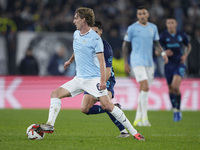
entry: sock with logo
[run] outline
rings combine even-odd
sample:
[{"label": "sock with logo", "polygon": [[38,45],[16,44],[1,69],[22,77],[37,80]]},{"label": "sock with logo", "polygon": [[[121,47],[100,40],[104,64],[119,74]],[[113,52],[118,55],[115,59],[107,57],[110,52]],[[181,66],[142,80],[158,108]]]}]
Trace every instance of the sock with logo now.
[{"label": "sock with logo", "polygon": [[123,125],[109,112],[107,110],[103,110],[100,105],[93,105],[93,107],[89,109],[88,114],[87,112],[88,116],[90,114],[100,114],[106,112],[112,121],[119,129],[121,131],[125,129]]},{"label": "sock with logo", "polygon": [[[120,131],[124,130],[125,128],[112,114],[106,110],[106,112],[112,121],[118,128]],[[126,133],[127,133],[127,132],[126,131]]]},{"label": "sock with logo", "polygon": [[181,102],[181,95],[176,95],[177,106],[175,107],[179,110],[180,110]]},{"label": "sock with logo", "polygon": [[49,124],[53,126],[54,126],[55,122],[56,119],[58,115],[61,108],[61,99],[57,98],[51,98],[51,102],[49,110],[49,114],[47,124]]},{"label": "sock with logo", "polygon": [[140,96],[141,105],[142,115],[142,119],[147,118],[148,118],[147,114],[148,102],[148,90],[147,92],[145,91],[141,91]]},{"label": "sock with logo", "polygon": [[174,110],[177,106],[177,104],[176,95],[172,94],[173,93],[169,93],[170,100],[173,108]]},{"label": "sock with logo", "polygon": [[140,99],[141,95],[139,92],[138,99],[138,104],[136,112],[135,121],[141,121],[142,120],[142,116],[141,103],[141,97]]},{"label": "sock with logo", "polygon": [[130,133],[130,134],[134,136],[136,133],[137,135],[137,130],[132,126],[130,122],[121,109],[120,109],[116,106],[115,105],[113,109],[110,113],[125,127],[126,129],[127,127],[127,129]]},{"label": "sock with logo", "polygon": [[99,105],[92,105],[94,106],[90,108],[87,114],[89,115],[90,114],[98,114],[106,112],[106,110],[102,109],[103,108]]}]

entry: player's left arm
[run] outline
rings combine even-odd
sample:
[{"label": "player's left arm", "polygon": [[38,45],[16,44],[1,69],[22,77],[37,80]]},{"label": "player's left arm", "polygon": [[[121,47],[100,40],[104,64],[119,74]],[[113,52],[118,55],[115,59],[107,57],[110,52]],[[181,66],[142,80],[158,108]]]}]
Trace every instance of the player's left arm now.
[{"label": "player's left arm", "polygon": [[165,64],[169,63],[168,62],[168,58],[166,54],[163,49],[158,40],[157,40],[155,41],[154,42],[154,47],[156,50],[158,54],[159,52],[161,56],[162,54],[163,59],[165,60]]},{"label": "player's left arm", "polygon": [[70,64],[74,61],[75,58],[74,53],[73,53],[69,60],[64,63],[64,67],[66,70],[69,66],[70,68]]},{"label": "player's left arm", "polygon": [[108,81],[108,80],[111,76],[111,72],[112,62],[113,56],[113,52],[110,46],[105,47],[105,43],[104,45],[104,56],[106,68],[106,81]]},{"label": "player's left arm", "polygon": [[97,52],[97,57],[99,61],[100,67],[101,78],[100,79],[100,90],[106,89],[106,69],[105,64],[104,53],[103,52],[99,52],[98,54]]},{"label": "player's left arm", "polygon": [[124,59],[125,71],[128,75],[129,74],[131,70],[128,62],[128,50],[131,45],[131,42],[128,42],[124,40],[123,44],[122,45],[123,57]]},{"label": "player's left arm", "polygon": [[184,53],[181,57],[181,63],[185,63],[188,56],[191,51],[192,48],[191,43],[188,43],[184,50]]},{"label": "player's left arm", "polygon": [[106,80],[107,82],[110,77],[111,75],[111,67],[106,67]]}]

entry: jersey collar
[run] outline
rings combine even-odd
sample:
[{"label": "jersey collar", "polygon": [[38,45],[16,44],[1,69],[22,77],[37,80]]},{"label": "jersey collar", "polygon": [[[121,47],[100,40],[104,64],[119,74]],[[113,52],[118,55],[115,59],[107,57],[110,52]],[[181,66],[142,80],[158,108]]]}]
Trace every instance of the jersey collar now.
[{"label": "jersey collar", "polygon": [[81,35],[79,36],[83,36],[89,33],[92,29],[90,28],[91,29],[87,32],[83,34],[79,33]]},{"label": "jersey collar", "polygon": [[148,21],[146,25],[144,25],[139,23],[139,21],[137,21],[138,24],[144,27],[148,26],[148,22],[149,23]]}]

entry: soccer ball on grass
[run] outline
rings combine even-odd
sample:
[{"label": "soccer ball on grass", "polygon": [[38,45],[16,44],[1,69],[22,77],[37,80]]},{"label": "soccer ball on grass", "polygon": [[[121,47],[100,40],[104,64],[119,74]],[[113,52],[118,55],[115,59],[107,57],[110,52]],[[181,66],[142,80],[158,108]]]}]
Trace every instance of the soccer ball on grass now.
[{"label": "soccer ball on grass", "polygon": [[37,124],[34,124],[30,125],[27,129],[26,134],[28,138],[28,139],[33,140],[40,140],[44,138],[45,134],[46,133],[39,133],[35,130],[36,129],[32,127]]}]

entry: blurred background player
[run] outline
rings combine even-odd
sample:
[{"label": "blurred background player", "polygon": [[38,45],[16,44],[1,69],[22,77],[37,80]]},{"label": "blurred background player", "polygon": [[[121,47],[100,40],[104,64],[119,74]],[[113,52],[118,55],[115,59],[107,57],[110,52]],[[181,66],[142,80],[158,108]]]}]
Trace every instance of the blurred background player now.
[{"label": "blurred background player", "polygon": [[[97,101],[98,100],[91,95],[86,92],[85,92],[82,100],[81,109],[82,112],[89,115],[90,114],[97,114],[104,113],[106,112],[115,125],[119,128],[121,134],[117,137],[127,137],[131,136],[129,134],[122,124],[108,111],[103,107],[102,107],[99,105],[94,105]],[[113,90],[116,81],[115,80],[114,70],[113,70],[112,66],[113,52],[111,47],[109,43],[106,41],[102,39],[102,40],[104,47],[104,54],[106,66],[106,81],[107,88],[109,95],[110,101],[113,97],[114,99],[114,88]],[[95,21],[95,25],[91,28],[101,37],[103,30],[102,23],[99,21]],[[120,107],[120,104],[114,104],[119,107]]]},{"label": "blurred background player", "polygon": [[166,64],[168,61],[168,59],[165,53],[159,43],[159,37],[157,27],[155,24],[148,22],[149,14],[147,8],[143,6],[139,6],[137,10],[137,17],[138,21],[129,26],[125,35],[123,45],[122,47],[124,60],[125,62],[125,71],[130,74],[130,69],[128,61],[128,48],[131,42],[132,51],[131,49],[130,60],[131,68],[132,68],[135,75],[136,81],[139,82],[140,86],[140,91],[138,97],[138,103],[135,120],[133,124],[135,126],[151,126],[150,121],[149,123],[147,112],[148,102],[148,98],[149,86],[153,80],[154,76],[153,57],[153,44],[157,50],[161,53]]},{"label": "blurred background player", "polygon": [[[186,34],[182,31],[177,31],[177,22],[174,18],[170,17],[166,21],[167,30],[160,34],[160,42],[164,49],[167,56],[168,56],[169,60],[168,64],[165,64],[165,75],[167,82],[169,90],[169,95],[170,99],[173,109],[174,113],[173,118],[174,122],[179,121],[182,119],[182,114],[180,110],[181,100],[180,86],[182,79],[184,76],[186,68],[186,64],[185,63],[188,56],[191,50],[191,45],[188,39]],[[183,45],[185,45],[185,49],[184,50]]]}]

